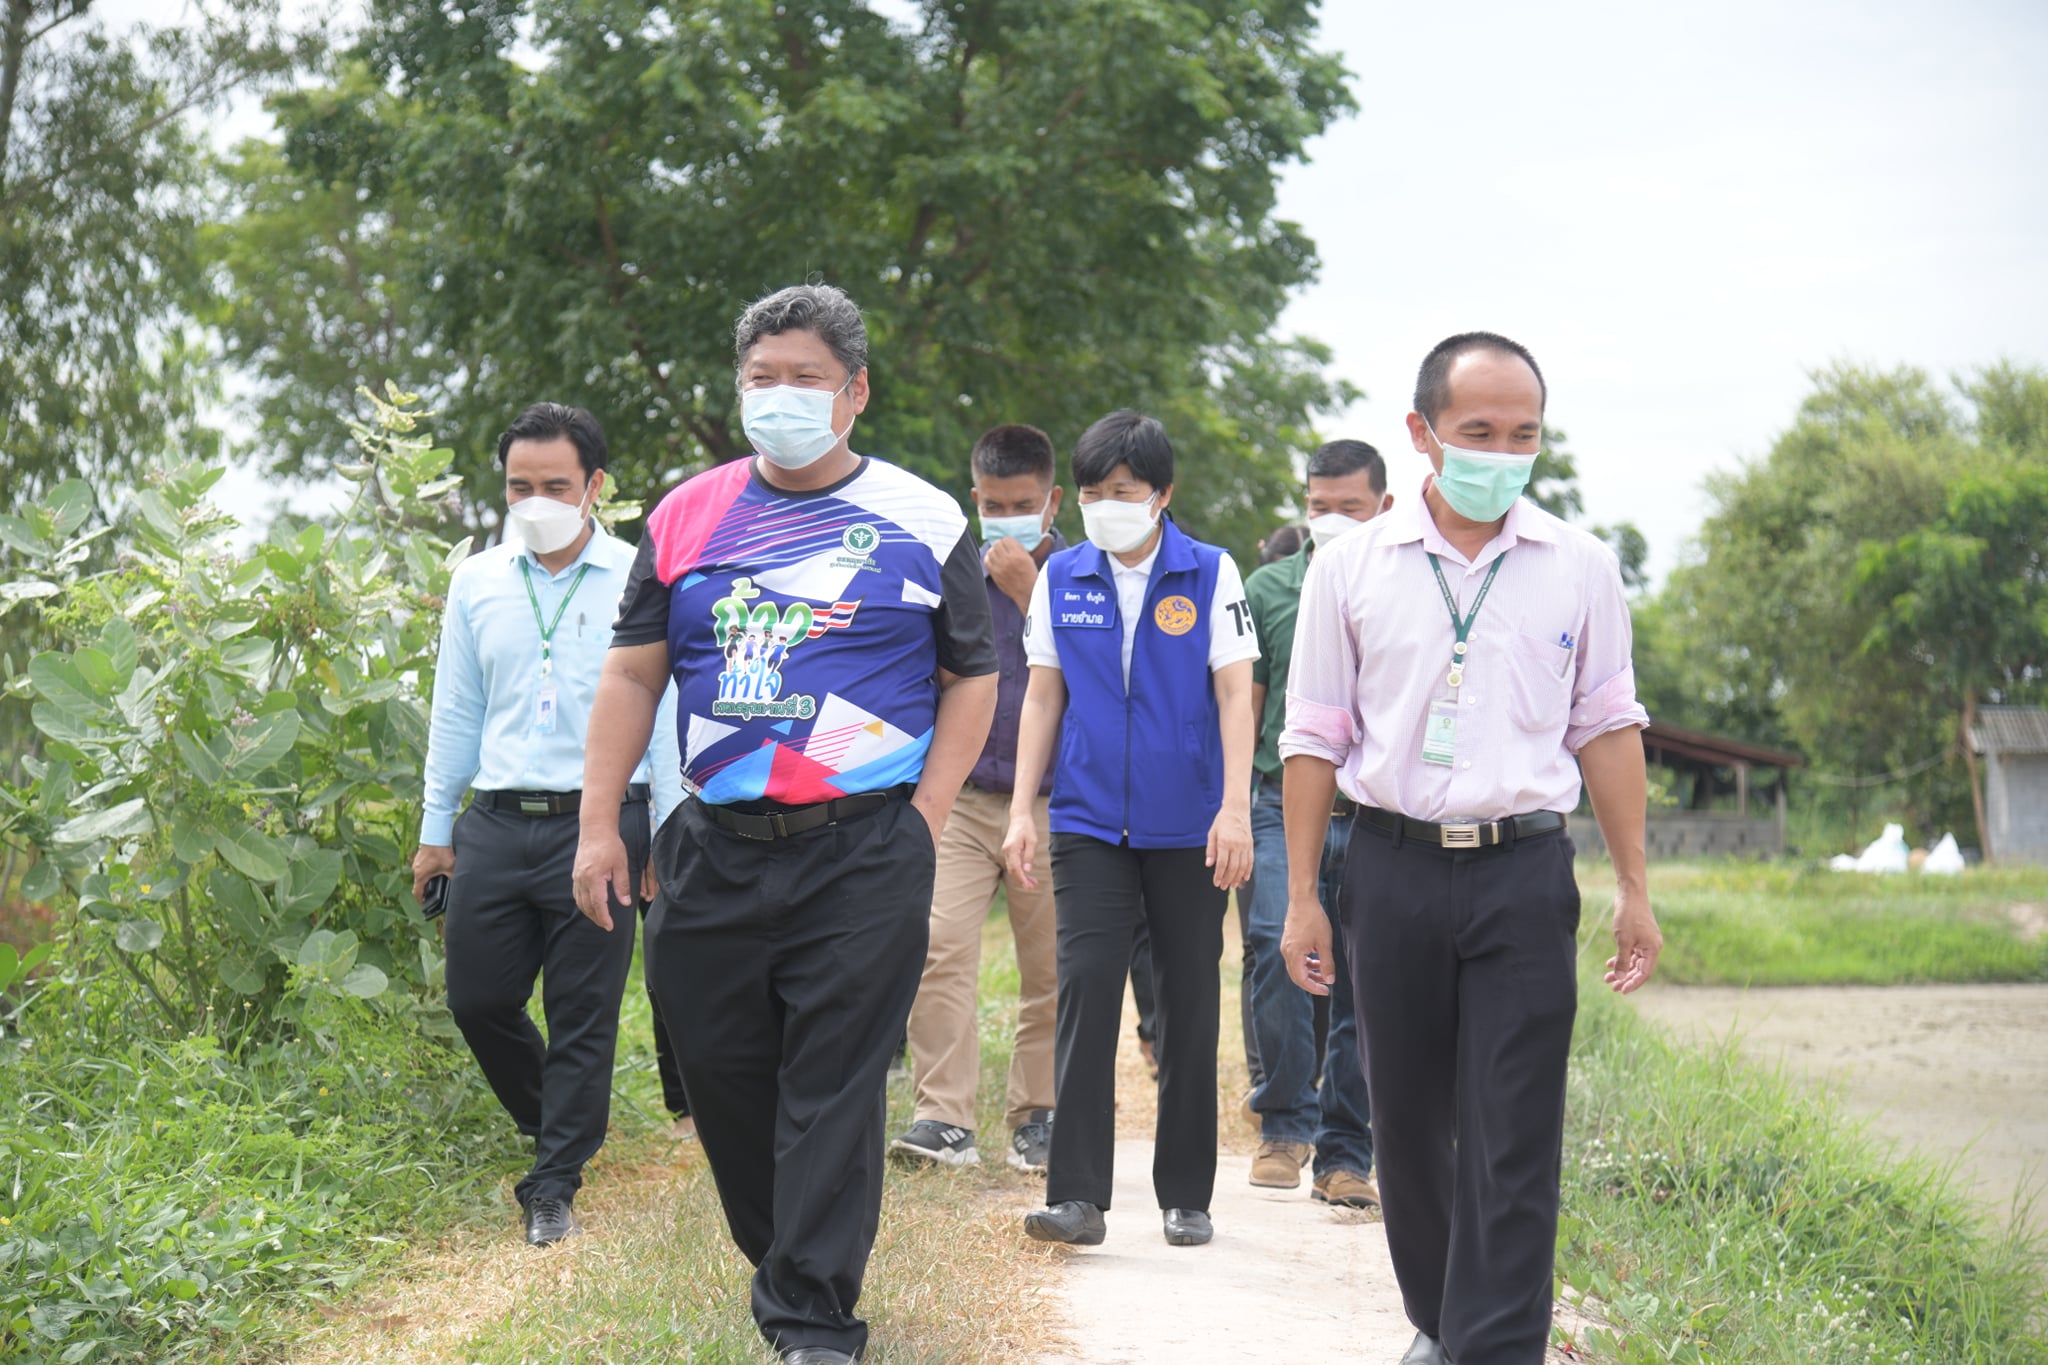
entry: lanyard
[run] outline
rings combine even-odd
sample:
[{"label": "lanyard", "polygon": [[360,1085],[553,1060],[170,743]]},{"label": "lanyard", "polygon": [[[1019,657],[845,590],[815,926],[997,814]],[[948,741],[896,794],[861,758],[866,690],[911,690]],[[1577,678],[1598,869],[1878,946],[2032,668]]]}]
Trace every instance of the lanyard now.
[{"label": "lanyard", "polygon": [[1452,660],[1447,678],[1448,687],[1455,689],[1461,686],[1468,647],[1468,636],[1482,605],[1505,558],[1505,550],[1492,563],[1469,612],[1461,618],[1456,605],[1456,600],[1441,568],[1438,556],[1432,552],[1428,557],[1447,608],[1455,633]]},{"label": "lanyard", "polygon": [[552,673],[551,640],[580,584],[590,568],[588,561],[581,566],[558,607],[551,622],[543,624],[541,611],[533,584],[527,559],[522,555],[518,561],[541,640],[541,672],[544,679]]}]

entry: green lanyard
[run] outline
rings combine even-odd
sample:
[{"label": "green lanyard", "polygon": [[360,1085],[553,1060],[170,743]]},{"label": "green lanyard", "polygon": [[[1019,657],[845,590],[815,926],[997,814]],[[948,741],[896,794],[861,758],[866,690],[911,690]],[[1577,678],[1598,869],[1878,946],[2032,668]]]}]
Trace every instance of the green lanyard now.
[{"label": "green lanyard", "polygon": [[527,559],[522,555],[518,561],[541,640],[541,674],[544,679],[552,673],[551,640],[565,613],[570,601],[574,596],[590,566],[588,562],[581,566],[558,607],[551,622],[543,624],[541,611],[533,584]]},{"label": "green lanyard", "polygon": [[1432,552],[1428,557],[1445,602],[1455,633],[1453,656],[1447,679],[1448,686],[1453,689],[1461,687],[1468,646],[1468,636],[1505,557],[1505,550],[1492,563],[1469,613],[1460,618],[1455,598],[1441,568],[1438,556]]}]

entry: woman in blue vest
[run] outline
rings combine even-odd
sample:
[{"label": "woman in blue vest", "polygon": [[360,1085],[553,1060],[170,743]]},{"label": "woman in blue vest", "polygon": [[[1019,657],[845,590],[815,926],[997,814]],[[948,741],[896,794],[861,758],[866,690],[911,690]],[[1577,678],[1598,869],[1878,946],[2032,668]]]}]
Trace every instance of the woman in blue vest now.
[{"label": "woman in blue vest", "polygon": [[[1113,1173],[1115,1052],[1134,933],[1142,923],[1149,931],[1156,981],[1159,1087],[1154,1184],[1169,1244],[1207,1243],[1215,1168],[1219,965],[1227,894],[1250,874],[1251,668],[1259,652],[1238,568],[1224,550],[1190,539],[1165,514],[1173,493],[1173,449],[1157,419],[1121,410],[1091,425],[1073,449],[1072,468],[1088,542],[1053,555],[1038,578],[1024,635],[1030,675],[1020,723],[1016,792],[1033,793],[1057,742],[1059,755],[1050,804],[1051,862],[1057,921],[1056,1107],[1045,1208],[1026,1217],[1026,1233],[1039,1240],[1091,1246],[1103,1241]],[[1004,848],[1013,875],[1029,886],[1042,863],[1028,801],[1014,808]]]}]

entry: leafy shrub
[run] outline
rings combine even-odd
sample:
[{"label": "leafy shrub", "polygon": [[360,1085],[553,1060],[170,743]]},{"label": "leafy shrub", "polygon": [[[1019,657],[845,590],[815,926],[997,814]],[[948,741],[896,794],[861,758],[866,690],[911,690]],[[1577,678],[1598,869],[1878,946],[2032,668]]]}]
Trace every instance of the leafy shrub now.
[{"label": "leafy shrub", "polygon": [[[282,523],[247,557],[230,551],[234,519],[206,500],[222,470],[187,466],[166,470],[134,494],[113,527],[84,530],[94,501],[82,483],[64,483],[25,515],[0,517],[0,538],[29,568],[0,589],[0,601],[38,604],[44,634],[61,642],[26,661],[1,660],[12,694],[29,699],[43,754],[26,764],[30,782],[0,791],[0,835],[26,836],[44,855],[22,880],[24,897],[69,901],[78,916],[66,950],[76,970],[98,967],[126,978],[137,1003],[173,1038],[209,1031],[230,1046],[295,1030],[326,1033],[346,1000],[387,998],[384,1005],[450,1037],[453,1025],[430,994],[439,963],[412,900],[404,853],[416,833],[427,726],[423,705],[448,577],[468,548],[436,536],[452,456],[417,434],[416,399],[394,391],[356,436],[362,459],[339,469],[358,493],[335,527]],[[110,529],[119,548],[111,569],[88,572],[90,544]]]}]

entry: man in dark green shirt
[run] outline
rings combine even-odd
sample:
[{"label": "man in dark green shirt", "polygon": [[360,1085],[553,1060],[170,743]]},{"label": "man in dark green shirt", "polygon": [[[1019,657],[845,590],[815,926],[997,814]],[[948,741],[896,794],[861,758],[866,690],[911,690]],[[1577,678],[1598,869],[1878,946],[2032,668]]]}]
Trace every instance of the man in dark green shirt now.
[{"label": "man in dark green shirt", "polygon": [[[1357,1023],[1340,945],[1324,1055],[1318,1058],[1313,998],[1291,982],[1279,949],[1287,903],[1287,858],[1281,799],[1282,762],[1278,751],[1299,597],[1314,550],[1390,507],[1383,460],[1371,445],[1347,439],[1318,448],[1307,467],[1307,506],[1311,538],[1299,551],[1255,571],[1245,584],[1262,652],[1253,669],[1253,707],[1258,723],[1252,814],[1255,860],[1248,921],[1251,1016],[1264,1077],[1248,1101],[1260,1120],[1261,1142],[1249,1175],[1253,1185],[1283,1188],[1299,1186],[1301,1168],[1314,1158],[1312,1198],[1352,1207],[1375,1206],[1368,1098],[1359,1058]],[[1325,905],[1333,905],[1350,824],[1332,816],[1322,869]]]}]

